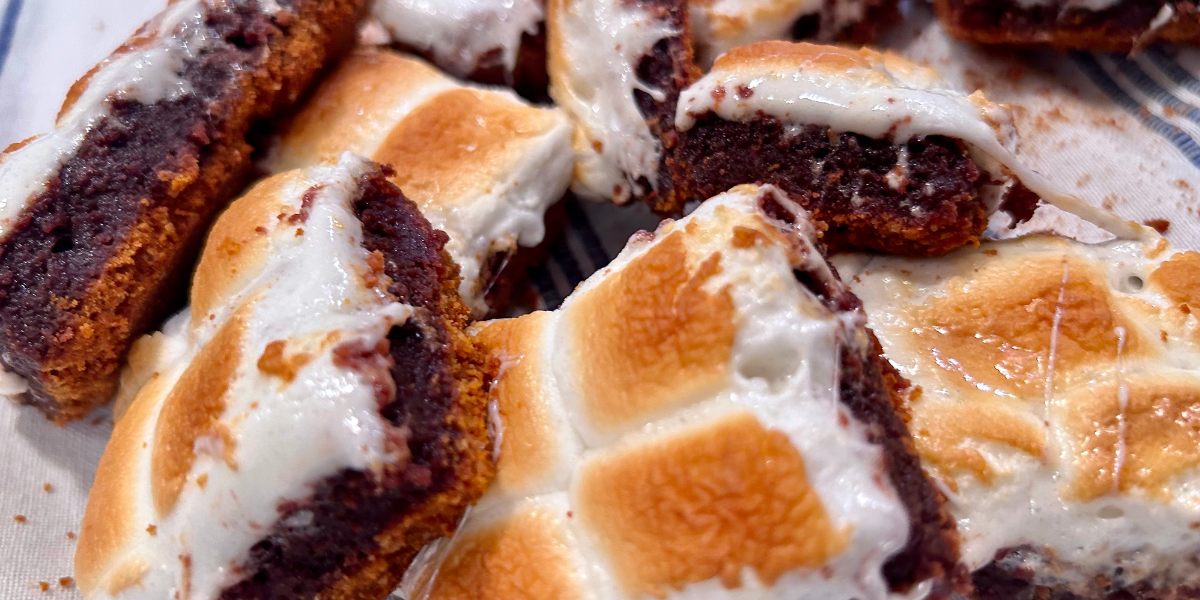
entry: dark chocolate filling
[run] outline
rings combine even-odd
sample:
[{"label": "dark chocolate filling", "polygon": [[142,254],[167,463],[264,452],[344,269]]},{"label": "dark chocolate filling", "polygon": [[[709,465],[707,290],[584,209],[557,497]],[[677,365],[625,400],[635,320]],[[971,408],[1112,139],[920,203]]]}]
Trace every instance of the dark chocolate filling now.
[{"label": "dark chocolate filling", "polygon": [[311,498],[279,506],[280,521],[251,551],[248,560],[237,568],[246,578],[222,592],[221,599],[312,598],[339,579],[353,574],[368,562],[378,547],[375,537],[430,498],[455,484],[456,456],[448,447],[459,435],[446,418],[459,396],[451,368],[454,353],[440,298],[444,278],[451,275],[441,257],[447,235],[431,227],[418,210],[379,170],[365,180],[355,211],[364,226],[363,248],[383,253],[385,274],[391,279],[389,291],[401,301],[413,305],[418,311],[405,325],[396,327],[388,334],[390,374],[396,392],[381,400],[383,416],[393,425],[396,443],[405,444],[410,457],[399,465],[386,467],[379,475],[347,469],[316,484]]},{"label": "dark chocolate filling", "polygon": [[1036,43],[1057,32],[1085,32],[1101,38],[1111,38],[1115,41],[1107,46],[1128,46],[1145,31],[1164,5],[1169,4],[1175,6],[1179,14],[1195,14],[1197,10],[1196,2],[1167,2],[1163,0],[1122,0],[1113,6],[1099,11],[1092,11],[1084,8],[1067,6],[1064,2],[1058,1],[1042,5],[1024,7],[1011,0],[951,0],[948,4],[952,11],[955,27],[970,31],[987,31],[1007,37],[1011,43]]},{"label": "dark chocolate filling", "polygon": [[[935,583],[930,598],[946,598],[963,588],[966,577],[958,562],[958,548],[954,522],[942,506],[943,499],[925,474],[916,455],[911,436],[893,400],[884,370],[893,368],[882,356],[882,349],[872,331],[847,329],[840,349],[839,400],[859,422],[866,426],[869,442],[881,446],[886,475],[906,510],[910,525],[907,545],[884,564],[883,573],[891,590],[904,593],[922,581],[931,580]],[[840,313],[862,313],[862,302],[840,282],[831,265],[829,274],[814,270],[797,269],[793,273],[797,280],[816,295],[830,310]],[[794,223],[794,215],[766,196],[760,206],[764,213],[784,223]],[[889,372],[893,380],[902,379],[898,373]]]},{"label": "dark chocolate filling", "polygon": [[[656,20],[669,25],[678,31],[678,35],[659,40],[647,55],[643,56],[637,65],[637,76],[646,85],[663,93],[663,100],[659,101],[642,90],[634,90],[635,100],[654,137],[661,143],[664,157],[669,156],[678,139],[674,125],[675,111],[680,93],[696,79],[686,2],[675,0],[624,0],[626,4],[638,6]],[[639,181],[634,195],[655,205],[659,198],[670,197],[673,184],[665,159],[660,165],[653,189],[649,180]]]},{"label": "dark chocolate filling", "polygon": [[[278,28],[251,3],[241,3],[226,11],[210,11],[207,26],[214,39],[195,60],[188,61],[180,77],[190,84],[192,92],[186,96],[149,105],[123,100],[112,101],[110,115],[88,133],[74,156],[68,159],[44,191],[31,203],[0,248],[0,337],[5,349],[1,357],[6,366],[36,382],[41,364],[59,336],[66,306],[82,297],[129,235],[131,228],[144,213],[164,208],[178,213],[181,221],[189,224],[209,220],[222,205],[202,206],[174,205],[169,181],[159,180],[158,173],[181,173],[198,163],[203,164],[224,126],[223,104],[236,92],[241,69],[254,69],[266,56],[265,40]],[[152,320],[180,303],[184,285],[163,296],[146,315],[135,315],[128,305],[121,316],[132,320],[138,333]],[[194,255],[203,233],[198,227],[181,227],[192,256],[180,256],[176,263],[183,264]],[[54,401],[34,392],[32,402],[50,408]],[[145,278],[164,277],[167,273],[137,273]]]},{"label": "dark chocolate filling", "polygon": [[1050,587],[1034,584],[1036,572],[1032,569],[1020,566],[1022,561],[1011,559],[1032,553],[1035,559],[1034,564],[1047,562],[1044,555],[1026,547],[1005,549],[998,552],[995,561],[986,565],[972,574],[972,583],[976,600],[1188,600],[1200,599],[1200,588],[1182,585],[1166,588],[1154,585],[1150,581],[1126,582],[1120,580],[1124,573],[1119,567],[1109,576],[1098,576],[1081,588],[1070,589],[1066,586]]},{"label": "dark chocolate filling", "polygon": [[[776,118],[761,114],[749,123],[725,121],[711,112],[700,116],[693,127],[679,136],[672,163],[679,199],[701,201],[741,183],[776,184],[811,213],[812,219],[827,228],[822,241],[832,249],[861,248],[913,255],[939,254],[975,241],[987,225],[987,208],[979,193],[982,175],[959,141],[941,136],[930,136],[899,144],[851,133],[832,134],[828,128],[816,125],[786,126]],[[903,153],[907,153],[903,168],[897,167]],[[1036,203],[1036,198],[1023,197],[1021,201]],[[682,209],[680,205],[671,207],[675,213]]]},{"label": "dark chocolate filling", "polygon": [[[179,78],[188,84],[188,94],[148,104],[114,98],[108,115],[88,131],[80,145],[24,212],[0,247],[0,362],[30,380],[34,387],[26,400],[53,415],[80,416],[87,406],[107,400],[115,387],[119,362],[131,341],[183,303],[188,268],[198,254],[208,223],[244,185],[249,171],[251,150],[244,137],[257,121],[270,117],[307,87],[326,59],[349,41],[354,19],[365,4],[360,0],[280,0],[286,10],[269,16],[259,8],[259,0],[230,0],[205,6],[205,46],[183,63]],[[85,373],[50,371],[67,389],[55,393],[68,397],[52,398],[42,378],[46,371],[63,364],[82,365],[78,340],[94,333],[95,354],[86,359]],[[341,21],[326,20],[324,30],[311,31],[312,21],[333,15]],[[122,252],[132,252],[125,264],[112,261]]]}]

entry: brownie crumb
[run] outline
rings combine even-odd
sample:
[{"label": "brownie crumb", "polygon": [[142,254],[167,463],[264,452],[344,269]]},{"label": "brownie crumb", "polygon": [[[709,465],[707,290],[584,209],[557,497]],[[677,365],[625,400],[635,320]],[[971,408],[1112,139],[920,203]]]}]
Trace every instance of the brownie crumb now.
[{"label": "brownie crumb", "polygon": [[1161,234],[1165,234],[1168,230],[1170,226],[1170,221],[1163,219],[1150,219],[1143,221],[1143,224],[1154,229]]},{"label": "brownie crumb", "polygon": [[146,531],[149,535],[154,536],[156,535],[157,531],[156,525],[150,524],[146,529]]},{"label": "brownie crumb", "polygon": [[53,491],[53,486],[48,482],[44,482],[42,486],[43,491],[49,493]]},{"label": "brownie crumb", "polygon": [[14,516],[14,520],[18,523],[23,523],[27,522],[27,520],[26,516],[18,514]]},{"label": "brownie crumb", "polygon": [[66,534],[67,539],[70,540],[75,540],[76,536],[76,534],[72,531],[68,531]]},{"label": "brownie crumb", "polygon": [[59,579],[59,586],[65,589],[69,589],[74,586],[74,582],[73,578],[69,577],[63,577]]},{"label": "brownie crumb", "polygon": [[42,592],[48,592],[50,587],[50,586],[49,582],[43,581],[39,581],[38,584]]}]

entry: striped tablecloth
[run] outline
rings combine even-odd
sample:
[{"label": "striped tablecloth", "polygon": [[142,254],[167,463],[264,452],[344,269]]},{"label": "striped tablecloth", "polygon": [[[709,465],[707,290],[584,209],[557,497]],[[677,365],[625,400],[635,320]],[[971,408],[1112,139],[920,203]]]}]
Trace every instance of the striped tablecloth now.
[{"label": "striped tablecloth", "polygon": [[[983,88],[991,98],[1015,105],[1022,139],[1021,155],[1027,163],[1088,201],[1140,221],[1155,219],[1169,222],[1168,236],[1177,246],[1200,249],[1200,71],[1200,52],[1153,48],[1133,57],[1104,54],[980,50],[948,40],[923,4],[906,7],[907,20],[880,43],[941,70],[948,80],[965,89]],[[105,415],[60,429],[50,425],[35,412],[0,401],[0,599],[77,597],[77,591],[60,586],[59,579],[70,575],[73,546],[93,472],[111,428]],[[0,147],[48,130],[70,85],[163,5],[165,0],[0,0]],[[640,207],[621,209],[605,205],[574,202],[567,207],[568,226],[547,263],[531,273],[545,306],[555,307],[576,283],[608,262],[635,229],[653,226],[654,220]],[[1050,228],[1093,240],[1098,232],[1047,210],[1025,229]]]}]

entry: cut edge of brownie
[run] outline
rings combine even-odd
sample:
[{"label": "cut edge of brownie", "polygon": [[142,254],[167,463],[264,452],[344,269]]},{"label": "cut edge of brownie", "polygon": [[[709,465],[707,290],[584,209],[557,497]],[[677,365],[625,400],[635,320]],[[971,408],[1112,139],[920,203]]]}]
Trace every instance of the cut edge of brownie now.
[{"label": "cut edge of brownie", "polygon": [[249,173],[251,148],[244,139],[256,121],[269,118],[278,108],[296,100],[330,58],[353,42],[353,25],[366,7],[361,0],[283,2],[291,9],[271,17],[253,1],[206,12],[206,26],[216,41],[185,63],[181,77],[193,87],[190,94],[149,104],[114,99],[110,114],[90,129],[76,151],[48,181],[47,189],[33,199],[0,247],[0,334],[4,366],[29,380],[31,388],[19,400],[37,407],[59,424],[78,418],[113,395],[121,361],[134,339],[183,302],[188,267],[197,256],[207,225],[244,184]]},{"label": "cut edge of brownie", "polygon": [[[1153,576],[1133,581],[1124,581],[1121,576],[1126,575],[1118,566],[1106,573],[1097,574],[1073,585],[1065,583],[1049,586],[1047,578],[1038,575],[1060,572],[1062,566],[1055,563],[1052,552],[1039,551],[1029,546],[1006,548],[999,550],[993,560],[972,573],[973,598],[978,600],[1108,600],[1152,599],[1161,600],[1194,600],[1200,598],[1200,587],[1183,583],[1168,583],[1164,581],[1155,581]],[[1027,560],[1040,568],[1029,568]]]},{"label": "cut edge of brownie", "polygon": [[[934,5],[939,19],[950,34],[959,39],[985,44],[1019,46],[1047,45],[1064,49],[1081,49],[1099,51],[1131,51],[1158,40],[1193,45],[1200,43],[1200,5],[1192,0],[1120,0],[1112,6],[1098,11],[1065,6],[1061,1],[1039,6],[1023,7],[1010,0],[935,0]],[[1164,6],[1170,6],[1175,13],[1166,23],[1154,23]]]},{"label": "cut edge of brownie", "polygon": [[[634,198],[657,206],[661,198],[674,196],[674,184],[668,164],[669,159],[678,140],[678,133],[675,127],[675,113],[680,93],[698,79],[701,73],[695,62],[687,3],[680,0],[642,0],[637,4],[661,21],[670,23],[677,33],[673,36],[659,40],[638,62],[636,70],[638,78],[647,85],[662,92],[663,100],[657,100],[643,90],[634,90],[634,98],[653,136],[661,146],[662,157],[659,164],[656,182],[642,181],[635,188]],[[639,196],[635,190],[639,187],[650,192]]]},{"label": "cut edge of brownie", "polygon": [[[727,121],[710,112],[698,117],[695,126],[679,134],[668,162],[675,188],[652,207],[657,213],[669,216],[681,214],[688,202],[705,199],[742,183],[775,184],[805,209],[822,231],[822,241],[829,250],[867,249],[912,256],[940,255],[967,244],[976,244],[988,224],[989,210],[982,187],[992,182],[973,161],[962,141],[943,136],[928,136],[899,144],[852,133],[835,133],[825,126],[787,124],[761,113],[747,123]],[[1018,221],[1037,205],[1037,195],[1020,193],[1010,191],[1003,206]]]},{"label": "cut edge of brownie", "polygon": [[[388,336],[395,396],[381,411],[396,438],[407,444],[410,458],[374,474],[347,469],[318,483],[309,499],[280,506],[280,518],[275,528],[252,549],[249,559],[239,567],[246,577],[221,593],[222,600],[277,597],[320,597],[332,600],[378,599],[395,589],[407,565],[424,545],[452,532],[466,507],[480,497],[495,473],[487,425],[487,388],[497,368],[482,348],[463,332],[471,313],[458,296],[458,269],[443,248],[448,236],[434,228],[386,177],[386,168],[365,174],[354,208],[364,227],[363,248],[382,254],[390,293],[417,310],[407,323],[394,327]],[[294,519],[300,513],[311,513],[312,519]]]},{"label": "cut edge of brownie", "polygon": [[[969,575],[959,559],[959,541],[955,522],[946,508],[946,497],[933,483],[920,465],[903,406],[903,395],[912,386],[884,357],[882,347],[874,334],[867,326],[861,301],[841,282],[834,267],[826,263],[829,271],[795,269],[793,273],[797,281],[812,292],[832,311],[839,314],[858,314],[862,320],[845,328],[839,347],[838,400],[866,429],[868,441],[880,447],[886,473],[909,518],[909,533],[906,545],[884,564],[883,574],[892,592],[906,593],[926,580],[932,584],[927,597],[942,600],[969,590]],[[794,214],[765,195],[760,202],[761,213],[791,226],[796,224]],[[819,242],[813,248],[823,255],[824,251]]]}]

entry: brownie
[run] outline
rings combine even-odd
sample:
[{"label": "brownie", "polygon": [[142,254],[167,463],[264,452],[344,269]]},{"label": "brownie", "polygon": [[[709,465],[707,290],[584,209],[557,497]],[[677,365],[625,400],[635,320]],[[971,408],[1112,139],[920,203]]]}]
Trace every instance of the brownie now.
[{"label": "brownie", "polygon": [[[921,581],[935,581],[935,587],[930,593],[932,598],[946,598],[967,588],[967,572],[959,562],[959,546],[955,523],[945,506],[946,498],[933,484],[922,468],[902,410],[901,395],[912,386],[887,360],[874,333],[864,327],[865,337],[844,340],[840,349],[838,387],[838,398],[854,418],[866,426],[868,441],[881,447],[886,472],[890,483],[906,509],[910,525],[907,545],[884,564],[884,575],[892,591],[907,592]],[[794,270],[797,280],[814,293],[829,309],[841,314],[862,313],[862,302],[842,284],[830,264],[833,279],[827,279],[817,271]],[[763,205],[764,212],[786,222],[791,222],[792,214],[783,207]]]},{"label": "brownie", "polygon": [[[741,183],[776,184],[809,211],[814,221],[824,226],[823,243],[833,251],[855,248],[910,255],[937,255],[978,240],[988,222],[988,209],[979,188],[988,181],[960,141],[942,136],[919,138],[901,144],[852,133],[836,133],[819,125],[786,126],[776,118],[761,114],[748,123],[726,121],[708,112],[688,131],[678,135],[673,154],[667,161],[674,176],[674,196],[661,198],[653,207],[660,214],[680,214],[687,200],[707,198]],[[1006,209],[1015,214],[1029,215],[1038,198],[1031,194],[1011,194]],[[907,156],[905,172],[898,178],[893,172],[903,152]]]},{"label": "brownie", "polygon": [[[396,390],[380,413],[393,425],[405,433],[409,459],[386,465],[380,473],[345,470],[316,484],[312,497],[279,506],[280,518],[273,530],[251,549],[248,560],[237,568],[245,577],[222,593],[222,600],[281,598],[378,599],[394,590],[409,562],[425,544],[453,532],[464,507],[480,497],[493,471],[486,419],[487,390],[480,383],[490,381],[496,371],[481,348],[463,333],[471,312],[457,296],[458,268],[442,249],[447,234],[432,228],[413,203],[405,198],[380,169],[363,181],[354,209],[364,228],[363,248],[382,254],[391,295],[417,309],[413,317],[389,333],[392,384]],[[334,351],[352,366],[356,349],[345,344]]]},{"label": "brownie", "polygon": [[[108,113],[89,129],[77,149],[48,180],[45,189],[32,200],[0,243],[0,362],[29,381],[30,390],[21,398],[60,423],[79,418],[113,396],[121,362],[132,341],[181,305],[188,275],[209,223],[246,182],[253,149],[246,139],[254,127],[294,102],[338,52],[352,42],[356,22],[365,9],[366,0],[279,0],[280,11],[270,11],[255,0],[233,0],[205,8],[204,27],[208,41],[182,65],[181,77],[190,93],[145,104],[132,99],[113,99]],[[130,48],[145,42],[145,36],[132,38]],[[71,94],[76,97],[88,78],[83,79]]]},{"label": "brownie", "polygon": [[[958,39],[987,44],[1025,45],[1046,44],[1056,47],[1106,51],[1129,51],[1157,40],[1183,44],[1200,44],[1200,7],[1193,0],[1119,0],[1111,6],[1095,11],[1061,2],[1024,6],[1011,0],[935,0],[935,10],[946,30]],[[1166,6],[1175,13],[1168,21],[1161,23],[1155,21]]]}]

